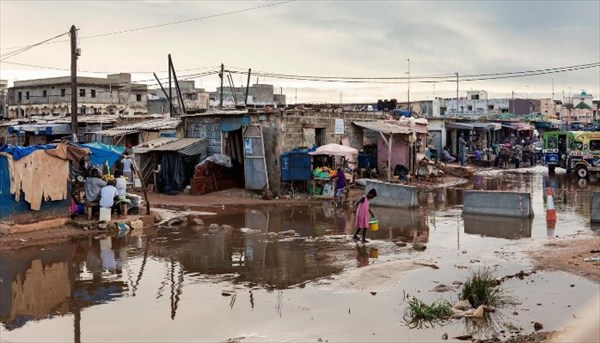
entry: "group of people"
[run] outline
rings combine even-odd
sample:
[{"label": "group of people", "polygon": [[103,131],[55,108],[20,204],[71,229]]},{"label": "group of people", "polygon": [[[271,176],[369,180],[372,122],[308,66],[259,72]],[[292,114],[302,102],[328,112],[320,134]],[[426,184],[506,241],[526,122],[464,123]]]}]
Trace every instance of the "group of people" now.
[{"label": "group of people", "polygon": [[86,172],[87,176],[84,182],[85,201],[93,207],[97,204],[101,208],[115,209],[120,213],[119,203],[124,202],[130,202],[127,198],[127,186],[128,182],[132,182],[132,166],[133,162],[130,156],[125,154],[121,160],[122,169],[116,168],[112,176],[106,180],[102,179],[101,173],[99,169],[91,166]]}]

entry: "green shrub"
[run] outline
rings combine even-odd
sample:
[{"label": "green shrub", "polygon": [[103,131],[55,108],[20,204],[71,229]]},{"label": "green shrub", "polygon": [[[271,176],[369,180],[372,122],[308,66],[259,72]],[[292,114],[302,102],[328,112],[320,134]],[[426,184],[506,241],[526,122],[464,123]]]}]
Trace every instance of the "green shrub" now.
[{"label": "green shrub", "polygon": [[497,306],[503,298],[502,289],[498,286],[496,281],[495,281],[491,272],[488,268],[486,268],[473,272],[464,283],[460,296],[460,300],[468,300],[471,305],[475,308],[479,307],[481,305]]},{"label": "green shrub", "polygon": [[446,300],[441,299],[434,302],[430,305],[428,305],[416,298],[412,298],[409,302],[409,306],[405,317],[408,321],[412,322],[419,321],[434,321],[447,318],[451,316],[452,312],[452,305]]}]

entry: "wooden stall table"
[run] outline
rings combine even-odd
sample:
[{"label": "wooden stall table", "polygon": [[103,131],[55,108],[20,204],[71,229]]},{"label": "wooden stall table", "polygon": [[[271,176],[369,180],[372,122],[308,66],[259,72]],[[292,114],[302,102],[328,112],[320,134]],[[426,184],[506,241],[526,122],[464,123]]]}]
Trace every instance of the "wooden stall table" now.
[{"label": "wooden stall table", "polygon": [[322,185],[323,190],[324,189],[326,184],[329,184],[333,193],[330,195],[323,195],[325,196],[333,198],[335,194],[335,190],[334,179],[330,178],[324,178],[314,177],[311,182],[311,193],[313,196],[317,195],[315,191],[317,186],[318,185]]}]

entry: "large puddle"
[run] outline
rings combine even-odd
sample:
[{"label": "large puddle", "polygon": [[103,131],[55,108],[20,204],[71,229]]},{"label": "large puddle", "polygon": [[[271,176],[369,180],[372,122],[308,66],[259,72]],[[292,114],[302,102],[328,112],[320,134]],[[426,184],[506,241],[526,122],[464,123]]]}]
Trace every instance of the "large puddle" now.
[{"label": "large puddle", "polygon": [[[356,244],[349,239],[354,230],[352,211],[335,209],[326,204],[321,206],[291,205],[262,208],[228,208],[213,215],[200,216],[205,224],[203,229],[190,220],[186,226],[132,232],[124,237],[99,236],[50,246],[0,253],[0,341],[241,341],[439,341],[445,332],[450,338],[468,333],[481,338],[509,332],[511,328],[522,328],[525,333],[533,331],[533,321],[542,322],[545,330],[561,330],[600,292],[597,285],[576,276],[559,272],[533,274],[522,280],[516,278],[505,281],[502,287],[517,303],[499,311],[483,322],[462,319],[448,321],[444,326],[425,324],[420,327],[406,325],[403,319],[408,299],[414,296],[427,302],[442,298],[456,302],[457,291],[442,293],[430,292],[434,286],[463,280],[471,271],[488,266],[500,277],[531,268],[521,251],[543,244],[557,236],[597,235],[589,222],[592,191],[600,189],[597,183],[584,184],[562,173],[550,177],[540,167],[508,174],[492,173],[475,177],[473,189],[532,191],[535,216],[533,220],[502,219],[486,217],[461,217],[462,190],[457,187],[420,193],[421,208],[412,211],[381,208],[372,209],[380,222],[380,231],[367,233],[372,243],[365,246]],[[554,187],[558,221],[555,228],[546,228],[544,187]],[[423,252],[413,249],[413,243],[427,246]],[[208,228],[213,222],[221,227]]]}]

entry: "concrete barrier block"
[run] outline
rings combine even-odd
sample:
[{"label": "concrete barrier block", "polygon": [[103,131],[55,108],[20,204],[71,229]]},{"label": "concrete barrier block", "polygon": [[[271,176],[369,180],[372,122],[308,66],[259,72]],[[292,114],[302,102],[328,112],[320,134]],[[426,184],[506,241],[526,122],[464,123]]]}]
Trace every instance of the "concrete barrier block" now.
[{"label": "concrete barrier block", "polygon": [[465,190],[463,193],[463,214],[487,215],[511,217],[530,218],[534,216],[532,205],[531,193],[510,192],[496,191],[485,191]]},{"label": "concrete barrier block", "polygon": [[594,223],[600,223],[600,192],[594,192],[593,195],[591,205],[591,222]]},{"label": "concrete barrier block", "polygon": [[365,190],[365,194],[371,189],[375,189],[377,192],[377,197],[371,200],[371,204],[374,206],[395,207],[402,208],[409,208],[418,207],[417,191],[415,187],[370,180],[367,180]]},{"label": "concrete barrier block", "polygon": [[464,225],[464,232],[467,234],[474,234],[483,236],[510,239],[531,238],[533,218],[500,217],[485,215],[476,215],[466,214],[463,215]]}]

